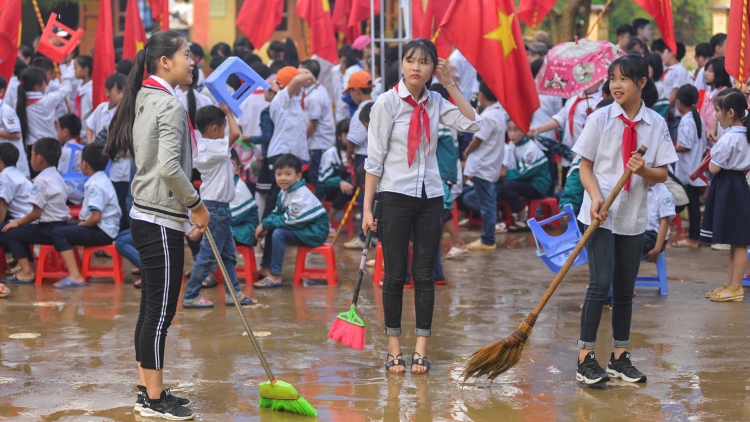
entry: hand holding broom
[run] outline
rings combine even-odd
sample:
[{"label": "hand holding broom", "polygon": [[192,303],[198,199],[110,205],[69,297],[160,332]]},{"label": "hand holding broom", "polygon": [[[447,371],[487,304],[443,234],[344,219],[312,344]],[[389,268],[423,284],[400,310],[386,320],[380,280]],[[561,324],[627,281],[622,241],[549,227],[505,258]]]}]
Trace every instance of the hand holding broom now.
[{"label": "hand holding broom", "polygon": [[[490,381],[510,369],[519,361],[525,344],[540,313],[559,285],[593,233],[601,225],[600,220],[593,220],[562,267],[533,311],[528,314],[515,331],[509,337],[479,349],[471,356],[462,374],[464,380],[473,377],[480,377],[486,375]],[[600,215],[604,214],[610,207],[630,177],[632,173],[629,169],[625,168],[625,172],[598,211]],[[647,147],[642,145],[637,152],[640,156],[646,155]],[[575,224],[573,221],[568,224]]]},{"label": "hand holding broom", "polygon": [[246,332],[260,360],[269,380],[260,384],[259,387],[261,397],[260,406],[276,410],[284,411],[313,417],[317,416],[317,411],[303,398],[300,395],[292,385],[275,378],[265,358],[244,314],[235,291],[230,280],[225,266],[209,229],[206,229],[205,233],[221,271],[225,284],[225,288],[230,292],[234,303]]}]

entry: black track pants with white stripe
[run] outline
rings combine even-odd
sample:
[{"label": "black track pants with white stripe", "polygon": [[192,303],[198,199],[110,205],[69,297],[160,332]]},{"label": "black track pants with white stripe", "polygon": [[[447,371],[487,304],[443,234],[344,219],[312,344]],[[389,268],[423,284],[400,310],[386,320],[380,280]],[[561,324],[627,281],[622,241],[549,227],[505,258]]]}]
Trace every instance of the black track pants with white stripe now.
[{"label": "black track pants with white stripe", "polygon": [[184,233],[155,224],[133,219],[131,223],[131,236],[141,259],[142,284],[140,310],[134,338],[136,359],[144,369],[158,370],[164,367],[164,351],[167,331],[175,314],[181,288],[184,259]]}]

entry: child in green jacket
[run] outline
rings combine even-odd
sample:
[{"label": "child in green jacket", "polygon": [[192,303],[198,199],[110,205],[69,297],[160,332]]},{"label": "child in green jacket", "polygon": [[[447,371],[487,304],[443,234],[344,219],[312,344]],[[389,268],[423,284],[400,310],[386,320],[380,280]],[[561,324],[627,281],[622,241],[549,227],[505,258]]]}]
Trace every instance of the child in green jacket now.
[{"label": "child in green jacket", "polygon": [[240,175],[242,169],[239,156],[235,149],[230,149],[230,157],[234,170],[234,177],[235,195],[233,200],[229,203],[232,219],[231,224],[231,228],[235,241],[239,245],[254,246],[258,243],[255,237],[255,231],[259,223],[258,206],[246,184],[241,180]]}]

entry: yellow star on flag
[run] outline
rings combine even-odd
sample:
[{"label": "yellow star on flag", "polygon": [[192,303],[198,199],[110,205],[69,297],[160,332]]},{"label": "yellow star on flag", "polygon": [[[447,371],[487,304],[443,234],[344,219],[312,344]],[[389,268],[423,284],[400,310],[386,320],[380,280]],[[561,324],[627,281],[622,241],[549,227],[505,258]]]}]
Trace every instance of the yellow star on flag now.
[{"label": "yellow star on flag", "polygon": [[330,5],[329,0],[322,0],[322,4],[324,12],[330,13]]},{"label": "yellow star on flag", "polygon": [[498,9],[498,27],[491,32],[485,35],[484,38],[499,41],[502,45],[504,60],[517,46],[512,31],[512,26],[515,13],[505,14],[502,10]]},{"label": "yellow star on flag", "polygon": [[144,43],[139,41],[135,41],[136,47],[136,52],[139,51],[144,48]]}]

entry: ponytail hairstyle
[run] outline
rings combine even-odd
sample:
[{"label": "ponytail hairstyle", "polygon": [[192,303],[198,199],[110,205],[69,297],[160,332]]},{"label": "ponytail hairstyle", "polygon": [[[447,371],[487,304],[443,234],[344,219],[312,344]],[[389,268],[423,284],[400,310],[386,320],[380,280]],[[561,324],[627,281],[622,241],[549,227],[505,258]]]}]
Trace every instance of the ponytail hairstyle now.
[{"label": "ponytail hairstyle", "polygon": [[82,68],[86,68],[88,69],[87,74],[90,79],[92,77],[93,65],[93,60],[91,56],[87,55],[80,55],[75,58],[75,62]]},{"label": "ponytail hairstyle", "polygon": [[30,67],[24,70],[19,79],[19,84],[17,91],[16,114],[18,115],[22,133],[22,138],[26,143],[29,132],[27,110],[27,92],[34,91],[37,86],[43,86],[46,82],[46,73],[42,69],[35,67]]},{"label": "ponytail hairstyle", "polygon": [[748,107],[746,98],[741,92],[736,89],[726,89],[714,98],[714,104],[725,113],[727,113],[731,110],[734,111],[735,115],[741,120],[743,124],[748,129],[747,138],[749,144],[750,142],[750,119],[745,118],[745,113]]},{"label": "ponytail hairstyle", "polygon": [[718,89],[722,87],[731,88],[732,86],[730,77],[725,68],[725,58],[721,57],[716,57],[708,61],[705,68],[711,67],[714,74],[714,79],[711,85],[712,89]]},{"label": "ponytail hairstyle", "polygon": [[135,56],[133,67],[130,72],[122,101],[113,118],[108,135],[108,140],[105,151],[112,160],[119,154],[125,155],[134,153],[132,132],[136,115],[135,104],[138,92],[141,89],[145,71],[152,75],[156,74],[159,58],[164,57],[170,58],[182,48],[187,41],[176,31],[158,31],[151,36],[146,44]]},{"label": "ponytail hairstyle", "polygon": [[628,54],[618,58],[609,65],[608,70],[608,78],[612,77],[615,69],[619,69],[620,73],[625,77],[631,79],[638,87],[642,79],[646,78],[646,83],[644,87],[641,91],[641,98],[644,102],[647,108],[651,108],[658,100],[658,91],[653,80],[649,76],[649,65],[645,58],[639,55],[632,54]]},{"label": "ponytail hairstyle", "polygon": [[191,122],[196,122],[196,113],[197,109],[195,93],[195,88],[197,87],[199,78],[199,66],[194,66],[192,73],[192,82],[189,86],[187,94],[188,109],[187,111]]},{"label": "ponytail hairstyle", "polygon": [[699,97],[698,89],[693,85],[689,84],[685,84],[676,91],[676,99],[680,101],[685,107],[690,107],[699,138],[702,136],[702,124],[700,115],[696,107]]}]

